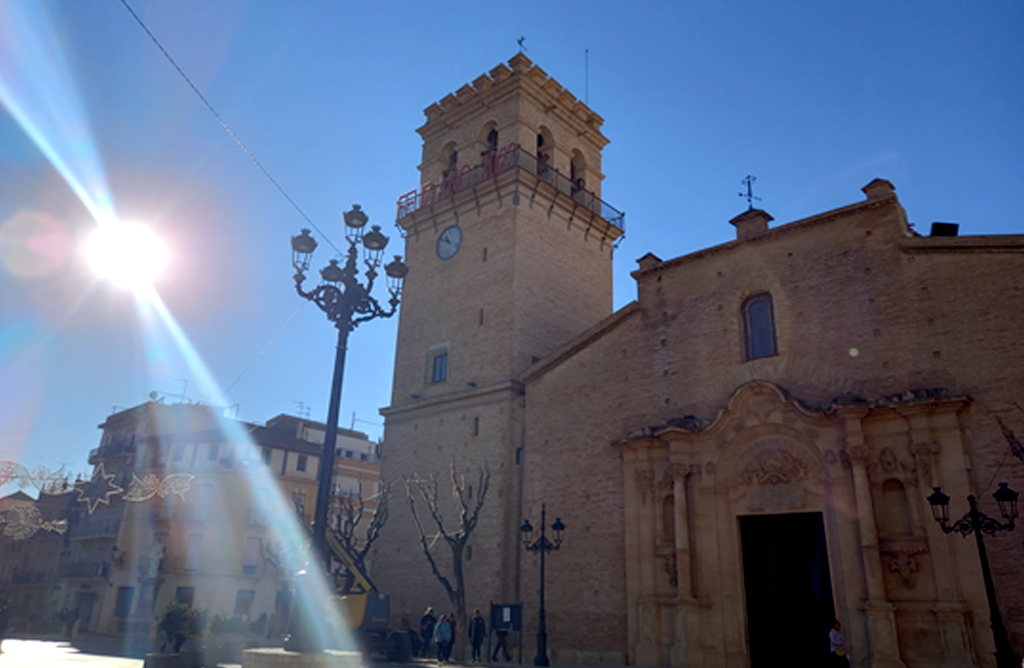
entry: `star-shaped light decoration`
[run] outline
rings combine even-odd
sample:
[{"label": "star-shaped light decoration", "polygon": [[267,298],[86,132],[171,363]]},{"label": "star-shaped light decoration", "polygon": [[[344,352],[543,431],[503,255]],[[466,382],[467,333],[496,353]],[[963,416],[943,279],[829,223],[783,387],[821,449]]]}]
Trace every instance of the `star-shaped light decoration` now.
[{"label": "star-shaped light decoration", "polygon": [[123,492],[123,489],[112,482],[115,476],[114,474],[106,474],[102,461],[90,481],[79,484],[77,490],[79,494],[77,501],[87,504],[89,515],[94,512],[99,503],[109,504],[109,497]]}]

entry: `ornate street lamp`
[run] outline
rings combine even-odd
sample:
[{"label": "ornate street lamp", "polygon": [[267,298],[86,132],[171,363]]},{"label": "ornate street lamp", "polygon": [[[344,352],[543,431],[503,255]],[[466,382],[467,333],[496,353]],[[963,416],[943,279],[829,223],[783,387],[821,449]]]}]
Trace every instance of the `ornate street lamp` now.
[{"label": "ornate street lamp", "polygon": [[[342,385],[349,333],[359,324],[379,317],[386,318],[394,315],[399,304],[403,281],[409,270],[399,256],[383,267],[387,278],[388,308],[383,307],[371,294],[388,240],[376,224],[366,233],[368,217],[357,203],[343,215],[349,246],[343,266],[334,258],[320,272],[321,282],[309,291],[303,288],[312,255],[318,245],[308,229],[302,229],[299,235],[291,238],[295,286],[299,295],[317,305],[339,331],[323,452],[320,463],[317,497],[313,522],[312,553],[323,558],[326,572],[329,579],[331,558],[326,539],[328,524],[327,518],[333,474]],[[359,255],[362,246],[365,284],[360,283]],[[300,631],[298,645],[308,647],[311,641]]]},{"label": "ornate street lamp", "polygon": [[998,504],[1000,511],[1007,523],[1005,524],[978,511],[975,495],[967,496],[970,508],[969,512],[951,526],[948,526],[950,497],[942,492],[939,487],[935,487],[933,493],[927,497],[934,517],[946,534],[956,532],[965,537],[973,532],[975,534],[990,611],[991,623],[994,638],[996,663],[997,668],[1020,668],[1020,659],[1014,653],[1009,643],[997,603],[995,591],[982,534],[986,533],[991,535],[1003,531],[1012,531],[1015,527],[1014,521],[1018,514],[1017,509],[1018,493],[1008,487],[1007,483],[999,483],[999,488],[993,495]]},{"label": "ornate street lamp", "polygon": [[546,538],[546,504],[542,504],[542,518],[540,528],[540,537],[534,542],[533,537],[533,528],[527,518],[520,528],[524,546],[527,552],[540,552],[540,588],[539,592],[540,602],[537,639],[537,651],[534,662],[534,666],[548,666],[546,623],[545,600],[545,553],[558,550],[562,542],[565,526],[558,517],[551,527],[554,533],[554,543]]}]

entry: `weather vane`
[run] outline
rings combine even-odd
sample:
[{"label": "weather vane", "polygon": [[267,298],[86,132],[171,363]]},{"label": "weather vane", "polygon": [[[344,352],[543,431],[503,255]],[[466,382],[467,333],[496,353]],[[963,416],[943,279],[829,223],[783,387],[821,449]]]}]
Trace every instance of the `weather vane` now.
[{"label": "weather vane", "polygon": [[746,186],[746,192],[740,192],[739,196],[746,199],[748,203],[748,210],[753,210],[753,201],[761,201],[761,198],[754,195],[752,191],[752,184],[756,181],[756,177],[752,175],[748,175],[740,182]]},{"label": "weather vane", "polygon": [[520,51],[522,52],[526,50],[524,46],[525,38],[525,36],[521,36],[517,41]]}]

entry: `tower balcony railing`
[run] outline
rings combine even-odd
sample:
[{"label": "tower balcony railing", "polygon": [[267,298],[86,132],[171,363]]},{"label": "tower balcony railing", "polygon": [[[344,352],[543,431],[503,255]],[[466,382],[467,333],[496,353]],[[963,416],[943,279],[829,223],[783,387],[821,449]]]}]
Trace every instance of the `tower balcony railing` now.
[{"label": "tower balcony railing", "polygon": [[490,151],[483,155],[479,164],[449,169],[440,183],[426,183],[418,190],[412,190],[399,197],[397,203],[397,221],[419,210],[437,203],[506,172],[519,169],[532,173],[555,188],[556,192],[565,196],[604,219],[623,232],[625,214],[601,199],[591,191],[586,190],[581,179],[573,180],[526,151],[515,142],[503,148]]}]

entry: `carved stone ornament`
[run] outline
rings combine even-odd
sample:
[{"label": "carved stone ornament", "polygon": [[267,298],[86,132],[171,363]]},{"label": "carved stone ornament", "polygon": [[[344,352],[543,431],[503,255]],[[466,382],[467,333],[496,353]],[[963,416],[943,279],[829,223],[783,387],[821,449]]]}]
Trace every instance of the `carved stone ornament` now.
[{"label": "carved stone ornament", "polygon": [[676,556],[674,554],[664,558],[663,570],[668,574],[670,586],[676,589],[678,586],[678,572]]},{"label": "carved stone ornament", "polygon": [[690,467],[688,464],[678,463],[674,463],[669,466],[668,473],[674,480],[677,479],[681,481],[685,480],[686,476],[690,471]]},{"label": "carved stone ornament", "polygon": [[931,456],[933,449],[931,443],[915,443],[910,446],[911,452],[916,462],[916,466],[920,480],[925,487],[932,487],[932,479]]},{"label": "carved stone ornament", "polygon": [[756,454],[739,473],[739,477],[742,482],[748,485],[756,483],[762,485],[773,485],[791,483],[806,480],[808,476],[808,468],[806,463],[801,459],[787,450],[779,448],[769,448]]},{"label": "carved stone ornament", "polygon": [[655,486],[655,477],[654,470],[637,470],[635,473],[635,481],[640,493],[642,503],[646,504],[648,496],[652,494]]},{"label": "carved stone ornament", "polygon": [[899,554],[893,556],[889,562],[889,570],[898,574],[903,585],[908,589],[913,589],[916,585],[916,574],[918,570],[918,565],[917,561],[913,555],[907,555]]},{"label": "carved stone ornament", "polygon": [[880,553],[889,556],[887,570],[898,575],[903,586],[908,589],[914,589],[916,585],[917,573],[919,569],[919,564],[916,555],[928,553],[927,544],[922,538],[903,538],[883,540],[880,544]]},{"label": "carved stone ornament", "polygon": [[884,447],[879,454],[879,465],[884,473],[891,474],[897,472],[898,462],[895,452],[890,447]]},{"label": "carved stone ornament", "polygon": [[666,469],[658,485],[660,491],[665,494],[673,493],[674,485],[674,477],[672,473],[669,469]]},{"label": "carved stone ornament", "polygon": [[848,447],[848,457],[854,462],[863,464],[867,464],[870,454],[870,449],[864,445],[856,445]]}]

